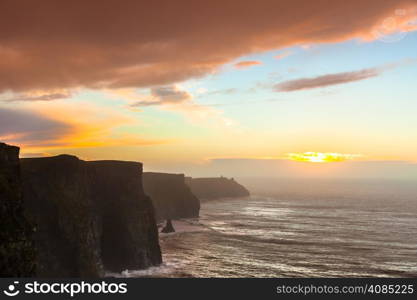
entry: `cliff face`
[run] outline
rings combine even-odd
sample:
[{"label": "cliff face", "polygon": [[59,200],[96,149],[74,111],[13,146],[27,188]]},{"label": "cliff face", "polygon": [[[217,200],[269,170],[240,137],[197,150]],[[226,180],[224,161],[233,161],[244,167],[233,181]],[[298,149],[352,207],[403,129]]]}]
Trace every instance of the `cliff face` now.
[{"label": "cliff face", "polygon": [[23,211],[23,206],[21,188],[20,166],[19,159],[19,148],[0,143],[0,240],[0,277],[29,277],[34,275],[35,267],[35,251],[34,246],[31,240],[32,231],[32,227],[25,218]]},{"label": "cliff face", "polygon": [[142,164],[134,162],[108,161],[87,162],[89,171],[94,179],[93,184],[94,199],[102,217],[103,231],[101,239],[102,258],[105,268],[112,271],[120,272],[126,269],[140,269],[160,264],[162,261],[154,210],[151,200],[143,191],[142,182]]},{"label": "cliff face", "polygon": [[90,185],[91,181],[84,162],[73,156],[62,155],[57,157],[22,159],[21,161],[23,178],[24,196],[27,212],[36,226],[35,242],[38,254],[37,276],[44,277],[97,277],[103,275],[103,268],[100,253],[100,219],[91,197]]},{"label": "cliff face", "polygon": [[39,253],[37,275],[43,277],[98,277],[103,275],[103,269],[119,272],[125,269],[138,269],[157,264],[161,261],[156,224],[153,218],[153,211],[149,200],[144,194],[140,183],[141,167],[140,163],[118,162],[85,162],[73,156],[63,155],[57,157],[22,159],[22,167],[25,205],[36,226],[35,243]]},{"label": "cliff face", "polygon": [[210,178],[195,178],[187,177],[186,182],[189,186],[191,190],[198,198],[203,199],[212,199],[230,197],[244,197],[250,195],[249,191],[243,186],[236,182],[233,178],[229,179],[224,177]]},{"label": "cliff face", "polygon": [[158,220],[199,217],[200,202],[198,198],[192,193],[190,189],[185,183],[185,178],[183,174],[177,174],[157,173],[145,172],[143,178],[143,182],[145,193],[150,196],[154,205],[157,217]]}]

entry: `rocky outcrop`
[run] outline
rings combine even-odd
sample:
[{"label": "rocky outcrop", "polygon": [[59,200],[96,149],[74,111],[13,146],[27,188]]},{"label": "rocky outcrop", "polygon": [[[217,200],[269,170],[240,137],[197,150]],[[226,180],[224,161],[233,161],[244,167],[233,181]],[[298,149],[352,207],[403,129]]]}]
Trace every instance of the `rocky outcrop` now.
[{"label": "rocky outcrop", "polygon": [[161,255],[158,242],[158,235],[151,201],[145,196],[140,182],[141,164],[130,162],[116,162],[112,161],[86,162],[68,154],[54,157],[22,159],[22,168],[25,204],[28,212],[36,226],[35,243],[39,254],[37,275],[43,277],[102,277],[104,269],[117,272],[127,269],[138,269],[161,263]]},{"label": "rocky outcrop", "polygon": [[158,220],[188,218],[199,217],[200,204],[199,199],[191,192],[189,187],[185,183],[185,178],[183,174],[175,174],[159,173],[145,172],[143,175],[143,182],[145,193],[151,197],[156,213]]},{"label": "rocky outcrop", "polygon": [[164,227],[161,231],[163,233],[171,233],[175,232],[175,230],[172,223],[171,219],[167,219],[166,223]]},{"label": "rocky outcrop", "polygon": [[24,215],[22,198],[20,169],[19,156],[19,148],[0,143],[0,241],[0,277],[30,277],[34,275],[35,269],[35,250],[31,238],[33,228],[28,222]]},{"label": "rocky outcrop", "polygon": [[188,185],[193,193],[200,199],[215,199],[219,198],[240,197],[245,197],[250,195],[249,191],[243,186],[235,181],[233,178],[229,179],[224,177],[210,178],[195,178],[187,177],[186,180],[187,185]]}]

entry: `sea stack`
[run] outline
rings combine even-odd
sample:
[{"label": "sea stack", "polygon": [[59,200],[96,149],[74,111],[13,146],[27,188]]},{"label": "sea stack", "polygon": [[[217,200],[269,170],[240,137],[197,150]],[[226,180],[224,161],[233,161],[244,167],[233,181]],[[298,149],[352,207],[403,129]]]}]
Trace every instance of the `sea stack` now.
[{"label": "sea stack", "polygon": [[21,180],[19,154],[19,148],[2,143],[0,143],[0,239],[0,277],[32,277],[35,273],[35,249],[31,237],[33,228],[24,216],[21,186]]},{"label": "sea stack", "polygon": [[143,182],[145,193],[151,197],[156,213],[158,221],[169,219],[191,218],[195,218],[199,216],[200,204],[199,200],[191,191],[185,182],[185,176],[182,174],[175,174],[161,173],[145,172],[143,175]]},{"label": "sea stack", "polygon": [[175,230],[172,224],[172,221],[169,219],[168,218],[164,227],[161,232],[164,233],[170,233],[175,232]]}]

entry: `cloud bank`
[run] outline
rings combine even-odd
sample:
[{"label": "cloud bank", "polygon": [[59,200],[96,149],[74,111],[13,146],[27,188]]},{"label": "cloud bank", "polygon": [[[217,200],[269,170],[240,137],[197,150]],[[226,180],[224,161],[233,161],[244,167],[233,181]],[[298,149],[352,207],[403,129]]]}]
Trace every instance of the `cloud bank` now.
[{"label": "cloud bank", "polygon": [[59,1],[51,0],[35,1],[1,0],[0,6],[0,92],[16,92],[80,87],[97,88],[130,88],[164,86],[215,72],[219,66],[251,53],[305,44],[338,42],[354,38],[370,40],[379,38],[371,33],[388,18],[393,16],[399,7],[406,13],[398,17],[396,29],[415,30],[406,23],[417,16],[410,13],[417,5],[415,0],[350,0],[321,0],[317,1],[303,0],[263,0],[255,2],[238,0],[188,1],[184,0],[172,1],[95,0],[85,1]]},{"label": "cloud bank", "polygon": [[237,159],[212,159],[202,166],[191,168],[186,171],[193,176],[201,177],[208,176],[247,177],[270,178],[321,178],[334,179],[338,178],[375,179],[404,179],[417,178],[417,163],[402,161],[348,161],[319,164],[281,159]]}]

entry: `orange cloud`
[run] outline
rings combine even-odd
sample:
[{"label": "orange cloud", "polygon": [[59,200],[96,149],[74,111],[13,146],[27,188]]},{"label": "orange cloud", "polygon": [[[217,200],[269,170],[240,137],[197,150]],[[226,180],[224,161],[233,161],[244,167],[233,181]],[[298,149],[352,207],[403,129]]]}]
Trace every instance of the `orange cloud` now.
[{"label": "orange cloud", "polygon": [[83,1],[58,1],[53,0],[33,1],[2,0],[0,6],[0,92],[42,90],[79,87],[102,88],[117,88],[163,86],[215,72],[219,66],[233,61],[242,56],[256,52],[309,44],[339,42],[354,38],[369,40],[382,39],[393,32],[417,30],[416,26],[409,22],[417,17],[415,0],[350,0],[317,1],[305,0],[288,0],[284,1],[261,0],[256,2],[239,0],[188,1],[184,0],[172,1],[97,0]]},{"label": "orange cloud", "polygon": [[[140,122],[112,108],[99,107],[90,103],[61,102],[37,103],[24,103],[25,110],[7,109],[0,109],[0,139],[23,147],[25,152],[43,152],[49,149],[79,148],[90,147],[133,146],[142,146],[171,143],[172,141],[144,137],[140,132]],[[135,128],[138,133],[127,132],[119,129],[125,127]]]},{"label": "orange cloud", "polygon": [[239,62],[235,64],[234,63],[235,68],[239,68],[238,69],[242,68],[246,68],[251,67],[256,65],[260,65],[263,63],[259,61],[242,61],[240,62]]},{"label": "orange cloud", "polygon": [[63,145],[60,139],[64,136],[69,134],[75,129],[64,121],[60,121],[43,115],[39,113],[32,112],[27,110],[18,109],[0,108],[0,140],[4,142],[21,145],[24,145],[30,147],[36,145],[40,147],[48,147],[61,146]]},{"label": "orange cloud", "polygon": [[278,60],[279,60],[289,56],[292,54],[292,51],[287,50],[287,51],[282,52],[278,54],[275,56],[273,57]]},{"label": "orange cloud", "polygon": [[26,93],[20,93],[9,96],[2,97],[1,96],[0,101],[8,102],[29,101],[49,101],[63,99],[70,98],[72,94],[68,91],[63,90],[65,91],[33,91]]}]

